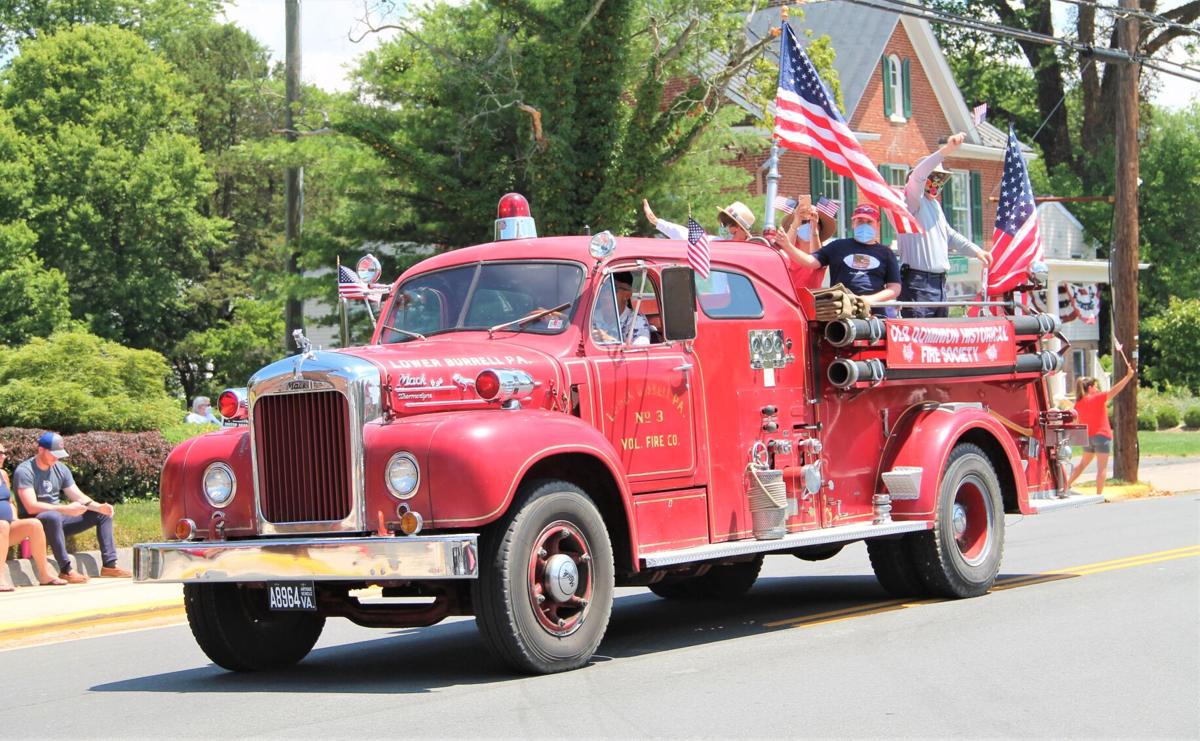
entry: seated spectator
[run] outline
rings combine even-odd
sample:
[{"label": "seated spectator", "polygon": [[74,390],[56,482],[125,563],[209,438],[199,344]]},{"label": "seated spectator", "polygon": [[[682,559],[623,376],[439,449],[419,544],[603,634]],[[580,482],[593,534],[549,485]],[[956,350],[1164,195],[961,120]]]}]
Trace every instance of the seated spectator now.
[{"label": "seated spectator", "polygon": [[209,398],[204,396],[198,396],[193,401],[192,406],[192,410],[185,418],[185,423],[198,424],[220,424],[220,421],[213,415]]},{"label": "seated spectator", "polygon": [[[114,506],[97,502],[80,490],[67,466],[59,461],[68,456],[61,435],[47,431],[38,438],[38,448],[35,456],[17,466],[14,477],[18,497],[25,512],[42,522],[46,538],[59,564],[60,577],[71,583],[87,582],[87,577],[73,570],[71,560],[67,552],[65,537],[95,528],[102,555],[101,577],[131,577],[131,572],[118,567],[112,522]],[[61,503],[61,496],[66,496],[68,503]]]},{"label": "seated spectator", "polygon": [[9,547],[28,538],[31,544],[33,557],[41,585],[66,585],[66,581],[55,576],[50,569],[46,555],[46,541],[41,523],[35,519],[16,519],[11,497],[11,488],[7,473],[2,467],[7,457],[7,449],[0,445],[0,553],[3,557],[0,561],[0,592],[11,592],[15,589],[8,576],[8,571],[3,562],[7,557]]}]

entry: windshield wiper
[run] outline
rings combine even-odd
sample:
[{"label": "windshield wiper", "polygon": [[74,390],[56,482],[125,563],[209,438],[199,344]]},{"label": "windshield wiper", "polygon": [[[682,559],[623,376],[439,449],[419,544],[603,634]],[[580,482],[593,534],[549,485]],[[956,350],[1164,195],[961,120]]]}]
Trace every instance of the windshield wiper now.
[{"label": "windshield wiper", "polygon": [[515,325],[520,326],[533,322],[549,314],[559,312],[570,307],[573,302],[568,302],[549,309],[543,309],[515,320],[496,325],[488,329],[489,339],[495,331]]},{"label": "windshield wiper", "polygon": [[381,325],[385,329],[400,333],[417,339],[423,340],[427,339],[425,335],[396,327],[386,324]]}]

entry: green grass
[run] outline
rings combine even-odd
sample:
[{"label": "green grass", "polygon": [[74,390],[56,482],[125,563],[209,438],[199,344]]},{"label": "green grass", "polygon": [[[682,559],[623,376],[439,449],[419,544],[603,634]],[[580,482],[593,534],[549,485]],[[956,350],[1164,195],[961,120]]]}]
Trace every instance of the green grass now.
[{"label": "green grass", "polygon": [[1140,431],[1138,435],[1140,453],[1144,456],[1183,456],[1200,455],[1200,431]]},{"label": "green grass", "polygon": [[[125,503],[117,506],[114,521],[114,537],[118,547],[128,547],[138,543],[162,541],[159,500],[130,500]],[[68,539],[68,549],[73,552],[99,549],[93,530]]]}]

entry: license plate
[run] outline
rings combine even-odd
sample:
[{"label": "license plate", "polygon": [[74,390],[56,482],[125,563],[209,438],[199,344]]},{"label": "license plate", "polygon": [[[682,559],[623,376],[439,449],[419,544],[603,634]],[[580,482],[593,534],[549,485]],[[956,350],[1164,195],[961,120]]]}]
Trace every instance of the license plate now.
[{"label": "license plate", "polygon": [[312,582],[291,582],[287,583],[269,583],[267,588],[268,594],[268,607],[272,610],[295,611],[316,611],[315,590]]}]

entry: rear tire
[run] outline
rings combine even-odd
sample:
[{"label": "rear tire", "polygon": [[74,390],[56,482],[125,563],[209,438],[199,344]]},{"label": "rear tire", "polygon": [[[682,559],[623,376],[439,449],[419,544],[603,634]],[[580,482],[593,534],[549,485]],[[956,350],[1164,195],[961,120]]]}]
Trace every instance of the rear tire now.
[{"label": "rear tire", "polygon": [[310,652],[323,630],[325,618],[318,614],[303,612],[270,612],[266,606],[266,595],[259,590],[248,590],[236,584],[186,584],[184,588],[185,611],[194,637],[205,654],[216,664],[230,671],[245,672],[275,669],[296,664]]},{"label": "rear tire", "polygon": [[603,520],[595,505],[578,486],[564,480],[542,480],[524,484],[508,514],[485,531],[480,541],[480,576],[472,585],[472,600],[476,610],[476,623],[490,651],[505,664],[519,672],[545,674],[575,669],[587,663],[603,638],[611,612],[614,589],[614,568],[611,542]]},{"label": "rear tire", "polygon": [[925,592],[925,587],[917,570],[911,554],[909,535],[898,538],[875,538],[866,541],[870,563],[881,586],[892,596],[902,598],[922,596]]},{"label": "rear tire", "polygon": [[998,573],[1004,545],[1004,511],[999,482],[991,463],[982,449],[973,444],[961,443],[952,450],[942,477],[933,530],[913,536],[911,552],[916,570],[929,593],[950,598],[964,598],[982,595],[991,588]]}]

